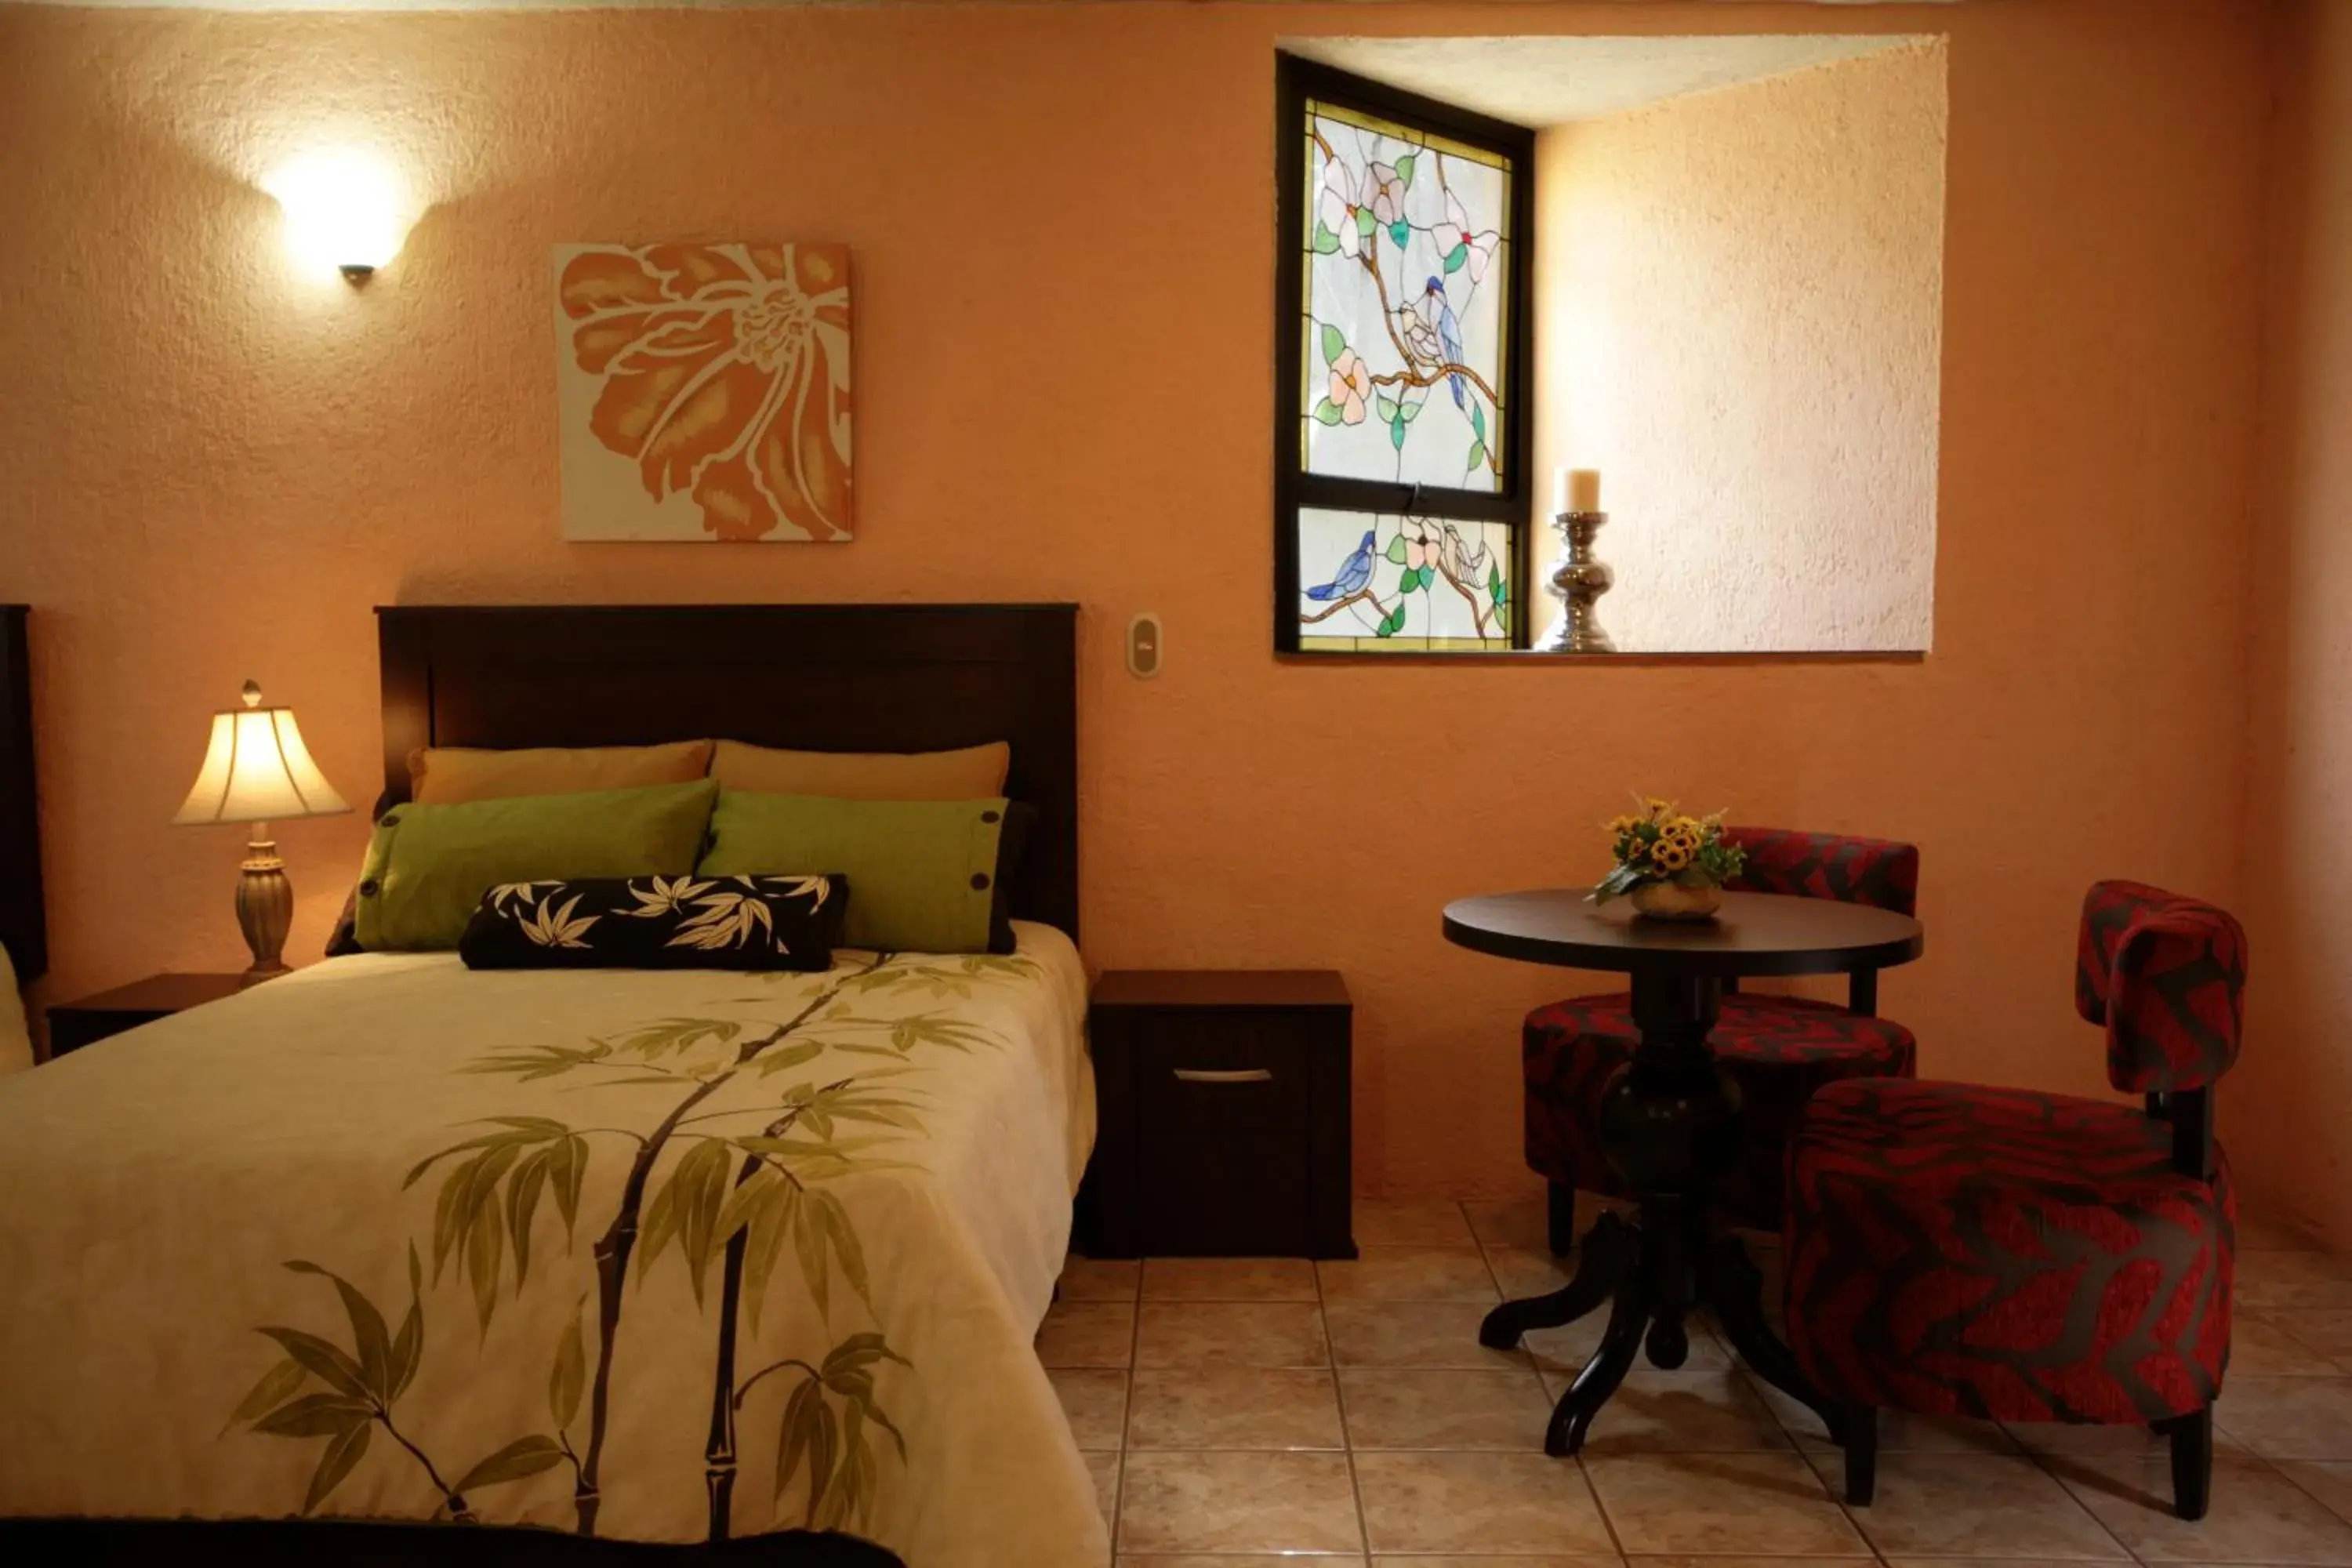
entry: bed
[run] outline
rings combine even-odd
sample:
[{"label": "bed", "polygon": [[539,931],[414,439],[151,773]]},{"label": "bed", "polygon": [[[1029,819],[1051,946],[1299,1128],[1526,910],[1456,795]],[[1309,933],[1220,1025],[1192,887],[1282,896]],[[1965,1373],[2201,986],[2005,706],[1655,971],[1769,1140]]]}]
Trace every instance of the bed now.
[{"label": "bed", "polygon": [[917,751],[1011,740],[1013,795],[1038,808],[1030,853],[1011,891],[1019,948],[1006,956],[841,952],[828,973],[467,972],[449,954],[365,954],[333,960],[0,1084],[0,1545],[100,1561],[203,1544],[255,1559],[593,1561],[614,1552],[808,1563],[1099,1564],[1108,1553],[1090,1481],[1029,1342],[1050,1298],[1093,1125],[1076,924],[1074,610],[1065,605],[383,610],[386,804],[403,799],[413,745],[632,744],[713,733],[805,749]]}]

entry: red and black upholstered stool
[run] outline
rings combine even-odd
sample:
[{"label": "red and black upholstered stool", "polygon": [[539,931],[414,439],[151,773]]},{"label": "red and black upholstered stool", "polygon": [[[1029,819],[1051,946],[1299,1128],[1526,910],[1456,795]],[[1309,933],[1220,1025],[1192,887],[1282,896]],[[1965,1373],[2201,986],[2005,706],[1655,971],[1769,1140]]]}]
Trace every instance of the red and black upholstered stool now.
[{"label": "red and black upholstered stool", "polygon": [[1807,1378],[1840,1408],[1850,1503],[1871,1500],[1877,1408],[1985,1418],[2151,1426],[2169,1437],[2177,1510],[2185,1520],[2203,1517],[2210,1490],[2212,1400],[2219,1394],[2230,1342],[2235,1200],[2228,1166],[2212,1137],[2212,1087],[2239,1053],[2246,943],[2238,922],[2219,908],[2132,882],[2103,882],[2090,891],[2081,926],[2075,991],[2079,1013],[2106,1030],[2108,1079],[2118,1090],[2147,1095],[2146,1108],[2061,1096],[1940,1082],[1850,1081],[1825,1088],[1811,1103],[1790,1146],[1785,1232],[1787,1337]]},{"label": "red and black upholstered stool", "polygon": [[[1910,1031],[1875,1015],[1877,971],[1853,972],[1847,1007],[1800,998],[1727,992],[1709,1039],[1717,1059],[1738,1085],[1747,1114],[1741,1160],[1717,1192],[1720,1211],[1731,1224],[1777,1231],[1781,1220],[1783,1152],[1808,1099],[1824,1084],[1854,1078],[1910,1078],[1916,1071],[1916,1045]],[[1523,1024],[1525,1150],[1528,1164],[1549,1183],[1549,1229],[1551,1250],[1565,1254],[1573,1243],[1573,1202],[1576,1189],[1624,1197],[1631,1191],[1601,1151],[1597,1132],[1600,1104],[1609,1081],[1634,1054],[1640,1039],[1627,992],[1572,998],[1535,1010]],[[1746,852],[1746,868],[1729,889],[1835,900],[1885,909],[1907,916],[1916,913],[1918,851],[1910,844],[1759,827],[1727,827],[1723,836]]]}]

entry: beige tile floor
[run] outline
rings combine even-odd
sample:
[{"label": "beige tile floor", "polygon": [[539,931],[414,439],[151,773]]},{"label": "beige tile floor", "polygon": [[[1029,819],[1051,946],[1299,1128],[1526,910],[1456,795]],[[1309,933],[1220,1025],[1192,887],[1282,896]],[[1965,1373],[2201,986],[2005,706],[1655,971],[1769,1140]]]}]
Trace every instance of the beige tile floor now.
[{"label": "beige tile floor", "polygon": [[1141,1264],[1072,1259],[1037,1344],[1096,1479],[1120,1568],[1264,1568],[1297,1555],[1340,1568],[1969,1568],[1969,1564],[2328,1564],[2352,1568],[2352,1259],[2330,1258],[2274,1226],[2243,1226],[2233,1367],[2221,1405],[2212,1511],[2196,1526],[2172,1517],[2163,1446],[2137,1430],[1885,1419],[1877,1503],[1864,1510],[1841,1506],[1840,1457],[1807,1415],[1757,1380],[1701,1325],[1685,1369],[1635,1371],[1573,1462],[1540,1453],[1549,1406],[1599,1334],[1599,1317],[1537,1336],[1527,1352],[1492,1353],[1475,1344],[1477,1320],[1499,1298],[1554,1288],[1563,1277],[1544,1248],[1540,1205],[1363,1202],[1356,1209],[1360,1261],[1150,1259]]}]

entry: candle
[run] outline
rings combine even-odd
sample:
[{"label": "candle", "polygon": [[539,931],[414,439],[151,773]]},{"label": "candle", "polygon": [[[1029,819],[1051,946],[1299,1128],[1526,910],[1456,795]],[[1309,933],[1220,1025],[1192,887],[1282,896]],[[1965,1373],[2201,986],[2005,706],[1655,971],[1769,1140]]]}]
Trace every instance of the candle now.
[{"label": "candle", "polygon": [[1598,512],[1601,509],[1601,475],[1599,470],[1590,469],[1566,470],[1564,475],[1567,500],[1564,510],[1574,512]]}]

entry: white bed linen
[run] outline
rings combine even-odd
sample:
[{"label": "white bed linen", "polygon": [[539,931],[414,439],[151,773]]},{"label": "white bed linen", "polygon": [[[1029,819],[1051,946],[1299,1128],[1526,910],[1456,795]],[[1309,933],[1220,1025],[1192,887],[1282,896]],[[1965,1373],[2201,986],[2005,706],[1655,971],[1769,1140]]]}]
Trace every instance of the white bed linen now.
[{"label": "white bed linen", "polygon": [[[527,1523],[646,1541],[704,1541],[722,1474],[735,1536],[828,1521],[885,1543],[915,1566],[1100,1564],[1108,1550],[1089,1479],[1032,1346],[1066,1247],[1070,1200],[1094,1133],[1082,965],[1059,931],[1024,924],[1013,959],[842,954],[826,976],[620,971],[470,973],[448,954],[339,958],[0,1082],[0,1515],[231,1517],[320,1515]],[[725,1301],[737,1302],[734,1453],[712,1440]],[[582,1505],[608,1311],[615,1310],[593,1500]],[[756,1322],[749,1278],[764,1256],[773,1266]],[[576,1153],[576,1219],[567,1235],[560,1199]],[[791,1479],[775,1484],[788,1428],[803,1438]],[[738,1285],[729,1291],[729,1227],[745,1245]],[[816,1450],[830,1440],[829,1485],[812,1492]],[[634,1209],[625,1280],[609,1267]],[[633,1205],[629,1173],[656,1149]]]}]

